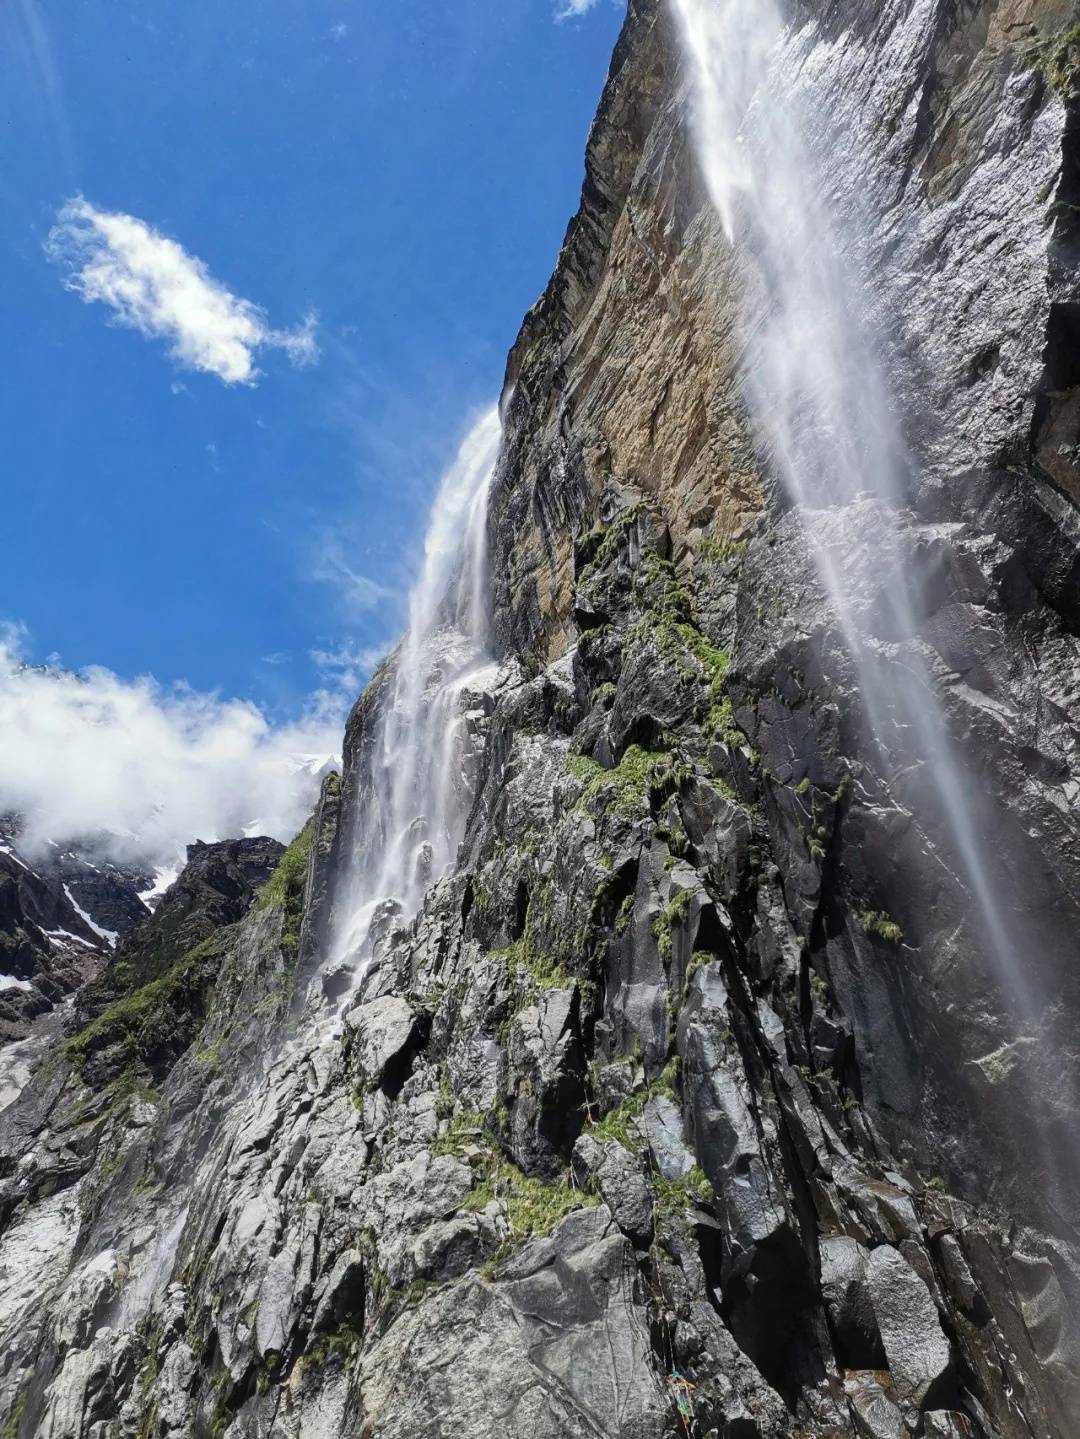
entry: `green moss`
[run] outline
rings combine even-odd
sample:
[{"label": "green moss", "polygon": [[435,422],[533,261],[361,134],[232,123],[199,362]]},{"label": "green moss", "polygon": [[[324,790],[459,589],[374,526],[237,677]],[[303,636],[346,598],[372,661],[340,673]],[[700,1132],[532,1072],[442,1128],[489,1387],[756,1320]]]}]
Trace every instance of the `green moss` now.
[{"label": "green moss", "polygon": [[696,1164],[685,1176],[677,1180],[668,1180],[657,1174],[652,1177],[656,1194],[656,1207],[659,1218],[669,1218],[678,1213],[684,1212],[696,1204],[708,1203],[713,1197],[712,1187],[703,1171]]},{"label": "green moss", "polygon": [[18,1439],[19,1430],[27,1402],[27,1396],[24,1391],[18,1395],[0,1433],[0,1439]]},{"label": "green moss", "polygon": [[1071,98],[1080,91],[1080,25],[1074,24],[1041,43],[1039,65],[1051,86],[1065,99]]},{"label": "green moss", "polygon": [[470,1210],[482,1210],[495,1199],[505,1205],[512,1239],[520,1240],[551,1233],[567,1213],[575,1209],[596,1205],[597,1198],[558,1181],[546,1181],[526,1175],[502,1156],[494,1156],[485,1176],[466,1198],[463,1208]]},{"label": "green moss", "polygon": [[670,962],[672,957],[674,932],[685,925],[689,915],[694,891],[684,890],[678,892],[660,914],[654,918],[652,927],[657,943],[660,956],[666,965]]},{"label": "green moss", "polygon": [[629,894],[624,898],[616,915],[613,926],[613,931],[616,936],[624,934],[632,922],[635,906],[634,894]]},{"label": "green moss", "polygon": [[706,965],[716,961],[717,955],[707,951],[696,951],[691,954],[685,973],[683,991],[684,1000],[688,997],[694,975]]},{"label": "green moss", "polygon": [[304,897],[310,853],[314,838],[315,826],[312,818],[287,848],[270,878],[260,891],[254,906],[256,910],[279,909],[283,910],[283,920],[281,946],[287,960],[292,960],[298,951],[304,904]]},{"label": "green moss", "polygon": [[476,1111],[464,1111],[453,1117],[445,1134],[438,1138],[433,1147],[433,1154],[437,1156],[447,1154],[459,1159],[464,1158],[465,1150],[472,1146],[490,1146],[492,1142],[491,1137],[485,1132],[485,1115]]},{"label": "green moss", "polygon": [[549,954],[536,952],[527,935],[501,950],[491,951],[492,956],[506,961],[511,969],[528,976],[532,990],[563,989],[572,987],[575,981],[558,959]]},{"label": "green moss", "polygon": [[630,745],[616,766],[609,770],[587,756],[568,756],[567,768],[584,786],[577,807],[584,809],[597,802],[605,809],[625,814],[636,814],[647,808],[654,796],[676,787],[688,771],[688,767],[677,762],[669,752],[648,751],[637,745]]},{"label": "green moss", "polygon": [[337,1329],[318,1338],[302,1358],[304,1367],[320,1373],[331,1365],[337,1366],[347,1361],[359,1347],[362,1334],[351,1325],[346,1322]]},{"label": "green moss", "polygon": [[643,1140],[637,1123],[649,1096],[647,1090],[629,1097],[598,1121],[586,1125],[586,1132],[599,1141],[615,1141],[631,1152],[639,1152],[643,1146]]},{"label": "green moss", "polygon": [[221,958],[231,940],[234,926],[221,930],[186,953],[161,976],[112,1004],[97,1018],[64,1043],[63,1052],[70,1061],[80,1067],[93,1052],[121,1043],[127,1052],[129,1063],[147,1056],[157,1044],[168,1044],[172,1038],[178,1011],[186,1019],[201,1006],[202,994],[216,973],[216,961]]},{"label": "green moss", "polygon": [[461,1207],[471,1211],[482,1210],[495,1199],[506,1205],[512,1239],[518,1240],[550,1232],[570,1210],[594,1204],[596,1199],[558,1181],[547,1181],[527,1176],[502,1154],[488,1122],[506,1130],[509,1126],[509,1113],[502,1107],[488,1116],[475,1112],[458,1115],[434,1147],[434,1154],[450,1154],[462,1161],[473,1163],[474,1185]]},{"label": "green moss", "polygon": [[649,1100],[660,1095],[678,1101],[680,1060],[674,1055],[654,1082],[647,1087],[627,1097],[621,1104],[598,1120],[589,1122],[585,1127],[585,1132],[599,1141],[616,1141],[632,1152],[639,1152],[644,1143],[637,1122]]},{"label": "green moss", "polygon": [[450,1083],[448,1066],[445,1062],[439,1065],[438,1075],[439,1085],[435,1108],[437,1119],[450,1119],[453,1114],[455,1102],[452,1088]]},{"label": "green moss", "polygon": [[749,542],[745,539],[736,540],[729,538],[715,540],[708,537],[704,537],[698,541],[695,552],[699,556],[714,563],[722,563],[740,556],[745,553]]},{"label": "green moss", "polygon": [[590,571],[602,566],[616,556],[629,530],[646,510],[645,502],[638,502],[622,512],[609,524],[598,525],[578,542],[576,560],[579,582]]},{"label": "green moss", "polygon": [[885,912],[866,909],[856,912],[855,917],[865,932],[893,944],[900,944],[903,940],[903,930]]},{"label": "green moss", "polygon": [[208,1069],[215,1071],[220,1068],[225,1041],[225,1037],[221,1036],[211,1044],[198,1051],[194,1056],[194,1060]]}]

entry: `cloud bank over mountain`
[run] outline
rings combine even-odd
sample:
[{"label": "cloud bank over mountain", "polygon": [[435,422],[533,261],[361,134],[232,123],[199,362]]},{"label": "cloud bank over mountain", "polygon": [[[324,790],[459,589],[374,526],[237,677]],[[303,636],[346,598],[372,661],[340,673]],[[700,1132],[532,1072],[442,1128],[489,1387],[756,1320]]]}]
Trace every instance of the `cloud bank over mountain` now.
[{"label": "cloud bank over mountain", "polygon": [[275,726],[255,703],[195,691],[185,686],[166,687],[147,676],[128,681],[101,667],[74,673],[56,668],[27,666],[22,659],[26,635],[19,625],[0,625],[0,809],[18,811],[23,817],[22,847],[32,852],[51,840],[107,833],[106,848],[114,858],[170,864],[191,840],[266,833],[287,842],[303,824],[313,805],[320,773],[337,760],[341,729],[341,696],[328,690],[314,696],[306,716],[291,725]]}]

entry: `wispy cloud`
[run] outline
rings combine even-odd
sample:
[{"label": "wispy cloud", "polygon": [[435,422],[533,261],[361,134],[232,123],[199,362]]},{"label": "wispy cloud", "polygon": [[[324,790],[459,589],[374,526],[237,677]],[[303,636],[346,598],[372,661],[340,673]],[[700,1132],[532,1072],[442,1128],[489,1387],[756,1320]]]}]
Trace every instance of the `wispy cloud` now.
[{"label": "wispy cloud", "polygon": [[313,579],[331,584],[337,588],[347,613],[362,614],[376,608],[389,600],[397,597],[395,591],[356,570],[346,556],[340,539],[334,535],[324,535],[317,550],[311,572]]},{"label": "wispy cloud", "polygon": [[109,833],[106,847],[117,857],[171,863],[196,838],[207,840],[257,832],[287,840],[299,829],[314,803],[318,773],[339,751],[345,697],[319,693],[300,722],[274,727],[255,704],[195,691],[185,686],[164,687],[148,676],[128,681],[101,667],[78,673],[24,666],[26,631],[21,625],[0,624],[0,810],[15,809],[25,816],[27,847],[40,846],[47,839]]},{"label": "wispy cloud", "polygon": [[119,324],[135,329],[147,338],[164,340],[178,363],[187,368],[216,375],[224,384],[254,384],[260,376],[254,359],[258,350],[281,349],[295,366],[312,363],[317,357],[313,316],[293,330],[274,330],[261,307],[233,294],[210,275],[206,265],[176,242],[132,215],[100,210],[80,196],[68,202],[60,211],[46,242],[46,254],[64,270],[64,284],[85,301],[107,304]]},{"label": "wispy cloud", "polygon": [[371,675],[388,653],[390,645],[364,645],[351,641],[346,641],[331,649],[315,649],[308,652],[325,685],[353,699],[357,697]]},{"label": "wispy cloud", "polygon": [[560,21],[584,15],[598,4],[600,0],[566,0],[557,8],[555,19]]}]

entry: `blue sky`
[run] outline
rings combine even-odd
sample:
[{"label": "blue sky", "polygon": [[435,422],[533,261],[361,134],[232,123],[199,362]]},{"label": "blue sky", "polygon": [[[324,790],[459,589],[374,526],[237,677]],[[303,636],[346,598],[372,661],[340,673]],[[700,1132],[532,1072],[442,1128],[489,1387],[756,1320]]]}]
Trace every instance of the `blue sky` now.
[{"label": "blue sky", "polygon": [[[0,619],[22,623],[21,653],[78,669],[88,664],[257,701],[275,721],[293,719],[325,677],[312,653],[362,652],[396,635],[430,496],[471,415],[498,393],[506,354],[524,312],[545,285],[580,188],[584,143],[624,8],[612,0],[594,0],[585,13],[556,21],[557,0],[248,0],[151,6],[107,0],[12,0],[0,13],[4,82],[0,94],[0,241],[5,255],[0,410],[7,533]],[[301,367],[273,343],[254,352],[258,383],[229,383],[171,359],[168,344],[109,321],[113,310],[64,287],[73,262],[46,250],[62,206],[79,195],[95,213],[120,212],[173,239],[233,296],[257,306],[256,325],[293,335],[314,314],[318,362]]]}]

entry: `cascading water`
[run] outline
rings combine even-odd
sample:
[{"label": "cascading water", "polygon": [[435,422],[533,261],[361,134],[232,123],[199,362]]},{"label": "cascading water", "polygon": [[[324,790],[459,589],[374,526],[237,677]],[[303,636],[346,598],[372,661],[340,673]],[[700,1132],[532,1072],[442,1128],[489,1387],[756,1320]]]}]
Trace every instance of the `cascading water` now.
[{"label": "cascading water", "polygon": [[414,914],[427,888],[452,865],[461,839],[471,795],[467,772],[470,716],[466,697],[492,680],[498,671],[487,651],[486,513],[488,492],[500,445],[501,427],[496,408],[483,413],[464,441],[437,494],[426,539],[423,568],[411,595],[408,631],[394,659],[389,691],[380,707],[377,732],[369,746],[369,769],[353,827],[352,870],[344,877],[330,941],[330,966],[348,972],[354,985],[362,977],[373,919],[388,909],[402,919]]},{"label": "cascading water", "polygon": [[[922,607],[906,524],[913,467],[891,409],[884,365],[869,336],[860,303],[859,215],[845,213],[842,233],[827,201],[828,143],[813,111],[813,79],[804,63],[815,38],[809,22],[800,31],[786,23],[775,0],[671,0],[689,77],[691,123],[699,165],[723,229],[743,297],[743,389],[763,455],[799,511],[825,591],[834,607],[855,671],[880,763],[894,797],[935,835],[933,846],[943,867],[962,875],[974,903],[965,919],[1013,1015],[1013,1038],[1036,1032],[1054,1004],[1037,980],[1023,923],[1006,891],[1007,871],[983,839],[1000,828],[973,781],[961,747],[949,733],[931,666],[918,640]],[[1062,1144],[1062,1134],[1035,1140],[1059,1210],[1068,1208],[1053,1148]],[[873,547],[874,564],[857,563],[852,543]]]}]

